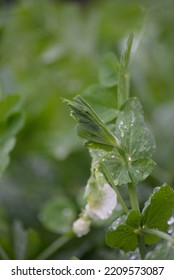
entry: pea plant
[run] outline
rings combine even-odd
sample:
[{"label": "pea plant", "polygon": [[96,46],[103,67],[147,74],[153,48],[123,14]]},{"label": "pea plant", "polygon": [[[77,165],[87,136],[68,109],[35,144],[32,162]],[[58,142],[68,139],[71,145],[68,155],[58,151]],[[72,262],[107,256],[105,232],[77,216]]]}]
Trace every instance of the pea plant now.
[{"label": "pea plant", "polygon": [[[91,157],[91,174],[86,187],[85,194],[86,204],[79,217],[73,224],[73,231],[78,238],[89,233],[92,224],[98,221],[109,221],[112,216],[111,223],[106,232],[106,244],[112,248],[117,248],[126,252],[130,257],[131,252],[138,254],[140,259],[158,259],[173,258],[174,244],[173,222],[174,198],[174,190],[166,183],[160,186],[154,188],[153,192],[145,203],[143,209],[140,209],[140,203],[137,194],[137,190],[139,183],[144,181],[152,172],[156,164],[153,159],[156,145],[154,137],[144,120],[143,111],[141,104],[137,97],[130,97],[129,76],[129,63],[134,34],[130,34],[126,47],[121,53],[119,61],[114,53],[108,53],[104,59],[103,65],[99,72],[99,84],[91,86],[84,91],[82,95],[78,95],[72,100],[64,100],[70,108],[70,116],[77,121],[76,129],[78,136],[84,140],[84,144],[89,150]],[[129,204],[122,194],[122,188],[126,187],[129,200]],[[113,212],[121,206],[120,216],[117,212]]]}]

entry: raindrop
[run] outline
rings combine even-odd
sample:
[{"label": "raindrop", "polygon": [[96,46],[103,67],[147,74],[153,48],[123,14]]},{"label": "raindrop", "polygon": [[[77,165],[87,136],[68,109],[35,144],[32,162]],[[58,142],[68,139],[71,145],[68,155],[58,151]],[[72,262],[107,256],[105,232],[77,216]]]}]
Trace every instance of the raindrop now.
[{"label": "raindrop", "polygon": [[115,179],[114,181],[115,185],[118,185],[119,182],[118,179]]},{"label": "raindrop", "polygon": [[129,155],[128,157],[128,161],[131,162],[132,160],[132,159]]},{"label": "raindrop", "polygon": [[131,113],[132,123],[136,122],[135,121],[135,117],[134,112]]},{"label": "raindrop", "polygon": [[153,191],[153,193],[154,193],[160,189],[160,187],[155,187]]},{"label": "raindrop", "polygon": [[173,233],[173,229],[171,228],[168,229],[168,234],[172,235],[171,234]]},{"label": "raindrop", "polygon": [[171,225],[174,224],[174,217],[170,217],[167,223],[169,224],[167,225]]},{"label": "raindrop", "polygon": [[136,256],[135,255],[131,255],[130,258],[131,260],[135,260],[136,258]]}]

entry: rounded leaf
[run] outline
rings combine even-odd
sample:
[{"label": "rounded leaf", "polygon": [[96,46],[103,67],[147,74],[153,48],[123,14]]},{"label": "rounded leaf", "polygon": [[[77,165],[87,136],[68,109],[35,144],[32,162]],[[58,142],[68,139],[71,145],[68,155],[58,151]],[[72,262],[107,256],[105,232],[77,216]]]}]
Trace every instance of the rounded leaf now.
[{"label": "rounded leaf", "polygon": [[74,204],[71,199],[65,197],[61,197],[59,198],[55,198],[48,201],[44,206],[40,214],[40,220],[45,228],[53,232],[58,234],[62,234],[70,231],[72,226],[72,224],[76,216],[76,210]]}]

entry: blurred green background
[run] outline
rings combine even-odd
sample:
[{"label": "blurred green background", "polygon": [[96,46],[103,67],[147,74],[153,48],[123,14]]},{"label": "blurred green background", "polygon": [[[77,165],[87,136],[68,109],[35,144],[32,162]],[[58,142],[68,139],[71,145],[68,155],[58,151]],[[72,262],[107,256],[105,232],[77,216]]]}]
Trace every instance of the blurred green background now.
[{"label": "blurred green background", "polygon": [[[157,145],[156,160],[158,164],[149,178],[139,186],[139,195],[142,205],[154,187],[166,182],[172,185],[174,180],[174,50],[174,2],[169,0],[143,1],[120,0],[94,1],[32,1],[0,1],[0,96],[3,97],[18,93],[21,97],[23,110],[26,117],[25,125],[17,136],[17,142],[10,156],[11,162],[0,180],[0,258],[21,259],[35,259],[51,244],[60,238],[67,229],[65,222],[70,225],[77,216],[83,203],[82,199],[85,185],[90,172],[90,158],[87,151],[75,134],[74,123],[70,118],[68,109],[60,97],[71,98],[92,84],[98,83],[98,74],[104,55],[108,52],[112,51],[119,55],[123,45],[130,32],[135,34],[131,68],[131,96],[138,96],[144,108],[146,120],[151,128],[156,138]],[[110,259],[127,258],[115,250],[105,247],[105,226],[95,226],[89,235],[80,239],[74,238],[66,242],[60,249],[56,250],[57,242],[46,258],[51,259],[70,259],[75,256],[81,259]]]}]

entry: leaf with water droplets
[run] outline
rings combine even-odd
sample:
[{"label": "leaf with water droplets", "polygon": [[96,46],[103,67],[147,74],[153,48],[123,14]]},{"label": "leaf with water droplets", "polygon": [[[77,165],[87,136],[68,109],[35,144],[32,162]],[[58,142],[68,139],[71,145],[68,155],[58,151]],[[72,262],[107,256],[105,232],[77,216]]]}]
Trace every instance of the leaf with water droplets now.
[{"label": "leaf with water droplets", "polygon": [[120,143],[120,148],[117,148],[117,154],[120,154],[113,159],[111,154],[106,155],[105,159],[105,163],[107,168],[112,175],[113,179],[117,185],[125,184],[131,182],[137,183],[146,179],[151,173],[155,164],[155,162],[151,159],[155,149],[155,142],[154,138],[152,134],[145,124],[143,116],[142,108],[137,98],[130,98],[124,105],[121,109],[116,122],[115,130],[115,134],[117,138]]},{"label": "leaf with water droplets", "polygon": [[[166,232],[169,226],[167,222],[168,220],[171,216],[174,209],[174,191],[171,187],[166,184],[164,184],[153,193],[150,197],[145,206],[143,210],[143,226],[144,228],[157,229]],[[152,244],[159,241],[159,237],[154,236],[149,234],[145,234],[145,240],[146,244]]]},{"label": "leaf with water droplets", "polygon": [[115,127],[115,136],[119,145],[110,152],[104,152],[98,151],[91,153],[95,163],[102,158],[105,165],[116,185],[120,185],[125,184],[132,182],[137,183],[146,179],[151,173],[155,164],[155,162],[151,159],[155,149],[155,142],[154,138],[152,134],[145,124],[141,105],[137,99],[138,98],[131,98],[125,104],[122,108],[118,116]]},{"label": "leaf with water droplets", "polygon": [[152,171],[154,166],[154,161],[150,159],[146,158],[139,159],[134,161],[133,159],[131,163],[128,167],[128,169],[131,180],[132,181],[135,183],[137,183],[146,179]]},{"label": "leaf with water droplets", "polygon": [[116,122],[115,134],[120,140],[126,152],[131,158],[132,160],[136,160],[140,158],[151,158],[154,153],[155,149],[155,142],[154,138],[152,134],[146,125],[144,121],[142,107],[138,99],[134,97],[135,98],[131,98],[125,103],[120,112]]},{"label": "leaf with water droplets", "polygon": [[106,241],[107,245],[113,248],[119,248],[125,251],[126,252],[132,251],[136,249],[138,242],[137,238],[139,227],[140,229],[142,219],[142,215],[137,211],[130,211],[128,217],[124,216],[121,217],[115,221],[113,223],[109,229],[106,235]]}]

